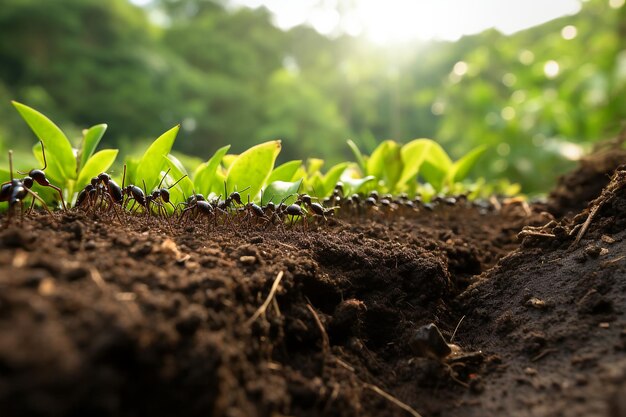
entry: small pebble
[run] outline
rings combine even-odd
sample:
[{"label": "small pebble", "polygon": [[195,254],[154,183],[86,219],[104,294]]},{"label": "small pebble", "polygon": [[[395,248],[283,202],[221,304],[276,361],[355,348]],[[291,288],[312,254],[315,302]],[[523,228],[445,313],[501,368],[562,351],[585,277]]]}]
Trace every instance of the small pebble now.
[{"label": "small pebble", "polygon": [[437,359],[447,357],[452,351],[452,350],[435,324],[431,323],[417,329],[408,343],[415,353],[421,356],[430,357]]},{"label": "small pebble", "polygon": [[249,241],[249,243],[254,244],[259,244],[264,242],[264,238],[261,236],[254,236],[256,237],[252,237]]},{"label": "small pebble", "polygon": [[241,256],[239,259],[240,262],[244,265],[252,265],[256,263],[257,262],[257,258],[254,256]]}]

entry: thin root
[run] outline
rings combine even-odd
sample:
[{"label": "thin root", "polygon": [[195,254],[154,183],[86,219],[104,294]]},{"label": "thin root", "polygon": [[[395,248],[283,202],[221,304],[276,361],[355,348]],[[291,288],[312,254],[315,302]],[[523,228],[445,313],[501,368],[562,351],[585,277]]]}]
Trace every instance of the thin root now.
[{"label": "thin root", "polygon": [[329,338],[327,333],[318,315],[315,310],[311,305],[312,304],[307,304],[307,307],[314,317],[316,323],[319,329],[322,336],[323,348],[323,352],[325,353],[329,351],[330,345]]},{"label": "thin root", "polygon": [[245,324],[250,325],[255,321],[262,315],[264,314],[273,298],[277,290],[281,280],[284,274],[281,270],[277,275],[272,286],[267,298],[258,310],[254,314]]},{"label": "thin root", "polygon": [[418,412],[411,407],[390,394],[384,391],[378,387],[369,383],[365,383],[364,386],[368,388],[397,406],[410,414],[414,417],[422,417]]}]

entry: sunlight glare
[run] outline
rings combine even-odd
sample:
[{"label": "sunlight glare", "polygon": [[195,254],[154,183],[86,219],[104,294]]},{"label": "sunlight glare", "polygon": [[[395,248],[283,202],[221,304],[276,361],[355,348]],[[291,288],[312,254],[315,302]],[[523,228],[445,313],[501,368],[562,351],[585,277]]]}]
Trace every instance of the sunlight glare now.
[{"label": "sunlight glare", "polygon": [[[467,34],[474,34],[493,27],[506,34],[512,33],[550,20],[564,15],[577,13],[581,7],[580,0],[552,0],[548,2],[541,0],[476,0],[472,1],[460,0],[389,0],[385,1],[375,0],[297,0],[230,0],[231,4],[252,7],[266,6],[274,15],[274,21],[280,28],[287,29],[299,24],[307,23],[323,34],[347,33],[353,35],[363,34],[376,43],[382,44],[403,42],[419,39],[425,40],[434,39],[455,40]],[[615,4],[622,0],[610,0]]]},{"label": "sunlight glare", "polygon": [[558,62],[557,62],[553,60],[550,60],[545,63],[544,68],[544,73],[547,78],[552,79],[558,76],[560,69]]},{"label": "sunlight glare", "polygon": [[569,25],[564,27],[561,31],[561,36],[566,40],[570,40],[574,39],[577,35],[577,29],[574,25]]}]

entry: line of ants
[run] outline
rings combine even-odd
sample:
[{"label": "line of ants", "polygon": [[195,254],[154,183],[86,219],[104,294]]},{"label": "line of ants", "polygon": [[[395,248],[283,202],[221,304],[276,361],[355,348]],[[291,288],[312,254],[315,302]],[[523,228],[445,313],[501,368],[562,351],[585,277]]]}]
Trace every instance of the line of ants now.
[{"label": "line of ants", "polygon": [[[340,213],[346,216],[352,216],[375,212],[385,214],[396,212],[411,212],[422,210],[432,211],[436,205],[454,206],[466,197],[438,197],[429,203],[423,203],[418,196],[411,200],[406,193],[395,197],[390,194],[379,195],[378,191],[372,191],[366,196],[355,193],[344,197],[344,184],[339,181],[335,186],[332,195],[322,200],[304,193],[297,193],[286,196],[278,203],[273,202],[273,196],[262,205],[251,202],[249,193],[247,202],[243,203],[241,194],[251,187],[228,193],[225,181],[223,199],[221,195],[208,197],[194,192],[182,202],[175,204],[170,199],[170,190],[187,176],[184,175],[172,184],[164,186],[164,182],[170,171],[165,172],[156,189],[149,193],[143,180],[143,188],[133,184],[125,185],[126,173],[126,165],[124,165],[122,185],[118,185],[108,173],[102,173],[92,179],[78,194],[74,208],[95,212],[112,212],[121,223],[120,211],[133,214],[140,212],[147,216],[154,216],[168,219],[177,214],[180,223],[206,218],[207,225],[230,224],[235,222],[249,226],[258,225],[284,227],[287,222],[292,226],[301,219],[303,228],[307,227],[308,219],[328,221],[328,217],[333,217]],[[50,187],[58,193],[63,210],[68,210],[61,189],[50,183],[44,172],[47,166],[44,146],[41,142],[44,167],[40,169],[33,169],[26,173],[17,171],[21,175],[27,175],[21,179],[13,177],[12,151],[9,150],[10,180],[1,185],[0,202],[9,202],[9,223],[14,214],[16,206],[20,206],[21,215],[24,216],[24,200],[31,196],[32,201],[27,213],[33,209],[35,201],[39,201],[45,210],[51,213],[44,200],[31,189],[35,182],[44,187]],[[285,203],[291,199],[295,200],[291,203]]]}]

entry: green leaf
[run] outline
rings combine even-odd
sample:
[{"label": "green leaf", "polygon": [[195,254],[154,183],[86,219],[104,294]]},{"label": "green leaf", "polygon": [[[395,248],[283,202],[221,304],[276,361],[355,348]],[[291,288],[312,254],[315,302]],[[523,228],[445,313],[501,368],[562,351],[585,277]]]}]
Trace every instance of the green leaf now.
[{"label": "green leaf", "polygon": [[350,164],[350,162],[342,162],[332,167],[331,167],[322,179],[322,190],[315,190],[322,194],[318,196],[320,198],[324,198],[330,196],[334,189],[341,176]]},{"label": "green leaf", "polygon": [[200,165],[198,167],[194,173],[193,180],[196,193],[200,193],[205,196],[213,192],[219,193],[219,191],[223,185],[223,175],[218,175],[217,170],[224,156],[230,148],[230,145],[226,145],[216,151],[212,157],[207,162]]},{"label": "green leaf", "polygon": [[232,162],[227,173],[227,188],[229,192],[233,190],[241,190],[248,189],[240,196],[245,200],[247,199],[246,195],[249,195],[251,201],[256,197],[268,178],[274,166],[275,161],[281,149],[281,141],[277,140],[260,144],[252,147],[241,154]]},{"label": "green leaf", "polygon": [[140,161],[140,159],[136,158],[127,158],[125,162],[126,168],[126,177],[122,179],[122,185],[137,184],[137,173]]},{"label": "green leaf", "polygon": [[302,165],[302,160],[294,160],[285,163],[275,168],[270,175],[270,176],[266,182],[270,184],[276,181],[286,181],[288,182],[294,180],[294,175]]},{"label": "green leaf", "polygon": [[96,148],[104,134],[107,128],[107,124],[99,124],[92,127],[83,131],[83,137],[82,148],[80,152],[80,162],[78,168],[79,174],[80,178],[80,172],[86,164],[89,159],[93,154]]},{"label": "green leaf", "polygon": [[311,195],[319,198],[323,198],[324,188],[324,184],[321,173],[318,171],[312,175],[308,177],[305,183],[306,192]]},{"label": "green leaf", "polygon": [[1,169],[0,170],[0,183],[4,183],[9,181],[11,180],[9,170]]},{"label": "green leaf", "polygon": [[163,157],[168,155],[173,145],[180,127],[179,124],[164,133],[152,143],[143,155],[139,162],[134,180],[143,184],[144,180],[148,191],[157,186],[160,179],[160,173],[166,165],[166,161]]},{"label": "green leaf", "polygon": [[106,172],[114,162],[118,154],[118,150],[110,149],[102,150],[94,154],[88,160],[80,172],[75,189],[79,190],[85,187],[90,182],[91,178],[96,176],[103,172]]},{"label": "green leaf", "polygon": [[356,143],[351,140],[348,140],[347,143],[348,145],[351,149],[356,159],[356,161],[358,165],[364,174],[367,173],[366,170],[367,168],[365,160],[362,153],[361,152],[356,144]]},{"label": "green leaf", "polygon": [[403,168],[400,145],[394,141],[390,140],[385,140],[379,144],[367,161],[367,174],[372,175],[383,181],[386,187],[387,191],[394,191],[396,184],[400,178]]},{"label": "green leaf", "polygon": [[411,180],[415,180],[422,164],[434,142],[430,139],[423,138],[413,140],[402,146],[401,154],[403,165],[403,170],[399,180],[399,184],[405,184]]},{"label": "green leaf", "polygon": [[[296,199],[296,195],[299,190],[303,180],[301,179],[293,182],[277,181],[270,183],[264,191],[262,196],[261,205],[264,205],[271,201],[278,205],[284,199],[285,204],[289,204]],[[288,196],[293,196],[293,198],[289,200]]]},{"label": "green leaf", "polygon": [[12,103],[17,110],[35,134],[44,144],[48,166],[46,171],[47,175],[61,182],[63,187],[69,180],[77,179],[76,168],[77,164],[71,144],[61,129],[45,116],[41,113],[23,104],[13,101]]},{"label": "green leaf", "polygon": [[372,176],[367,176],[363,178],[356,178],[344,177],[341,179],[344,184],[345,189],[347,195],[357,193],[359,193],[360,189],[366,184],[370,183],[376,180],[376,177]]},{"label": "green leaf", "polygon": [[180,161],[173,155],[170,154],[165,156],[166,162],[170,170],[169,174],[162,185],[162,187],[167,188],[172,184],[179,180],[176,186],[169,190],[172,200],[183,201],[183,197],[188,197],[193,194],[194,184],[188,175],[186,170]]},{"label": "green leaf", "polygon": [[237,159],[238,155],[234,154],[226,154],[222,159],[222,164],[225,169],[229,169],[232,163]]},{"label": "green leaf", "polygon": [[438,191],[440,191],[443,187],[445,179],[452,168],[453,163],[443,148],[434,141],[432,145],[429,149],[420,169],[420,175]]},{"label": "green leaf", "polygon": [[309,158],[308,160],[307,158],[306,168],[306,172],[308,176],[310,176],[317,172],[321,169],[324,164],[324,160],[323,159],[315,158]]},{"label": "green leaf", "polygon": [[479,159],[484,153],[487,149],[487,145],[482,145],[472,150],[455,162],[454,163],[448,175],[448,179],[450,183],[453,183],[461,181],[466,178],[470,170],[475,166]]}]

